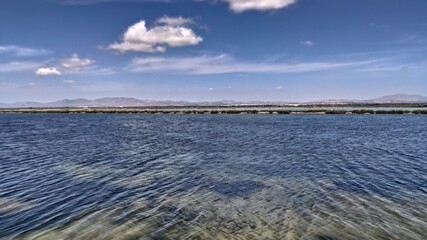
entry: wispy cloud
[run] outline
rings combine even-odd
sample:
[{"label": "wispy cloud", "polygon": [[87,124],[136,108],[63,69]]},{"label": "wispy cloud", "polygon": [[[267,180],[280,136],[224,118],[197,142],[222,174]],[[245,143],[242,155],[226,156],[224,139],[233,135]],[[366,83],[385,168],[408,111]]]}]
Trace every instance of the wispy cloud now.
[{"label": "wispy cloud", "polygon": [[32,89],[37,88],[38,84],[37,84],[34,82],[29,82],[27,83],[16,85],[15,86],[22,89]]},{"label": "wispy cloud", "polygon": [[20,83],[20,84],[8,82],[0,82],[0,88],[5,88],[17,90],[20,89],[34,89],[38,87],[38,84],[34,82]]},{"label": "wispy cloud", "polygon": [[377,66],[379,67],[374,67],[361,69],[358,71],[365,72],[382,72],[399,71],[408,71],[409,69],[409,67],[407,66]]},{"label": "wispy cloud", "polygon": [[42,64],[38,62],[26,61],[11,61],[13,62],[4,63],[0,64],[0,72],[17,72],[22,71],[33,70],[41,66]]},{"label": "wispy cloud", "polygon": [[171,26],[183,26],[191,24],[194,24],[194,20],[189,18],[177,17],[171,17],[165,16],[156,20],[156,23],[161,24],[163,24]]},{"label": "wispy cloud", "polygon": [[274,10],[284,8],[296,3],[298,1],[296,0],[223,0],[227,2],[228,2],[232,11],[239,13],[250,10],[257,10],[261,11]]},{"label": "wispy cloud", "polygon": [[420,44],[427,43],[427,39],[423,38],[418,37],[420,36],[415,35],[411,35],[411,36],[406,37],[392,41],[387,42],[387,43],[392,44]]},{"label": "wispy cloud", "polygon": [[305,41],[301,41],[300,44],[307,46],[314,46],[314,42],[310,41],[311,40],[307,40]]},{"label": "wispy cloud", "polygon": [[363,72],[413,72],[411,71],[426,72],[427,70],[427,62],[419,61],[421,62],[411,63],[387,63],[387,62],[379,64],[372,64],[371,66],[367,66],[364,68],[358,69],[358,71]]},{"label": "wispy cloud", "polygon": [[44,49],[36,49],[23,47],[12,45],[5,45],[1,46],[0,44],[0,54],[10,54],[14,56],[21,57],[27,57],[42,56],[51,54],[52,52],[48,50]]},{"label": "wispy cloud", "polygon": [[118,73],[118,71],[112,68],[105,68],[98,66],[95,65],[93,66],[86,68],[80,72],[73,72],[77,74],[88,75],[97,76],[104,75],[102,76],[111,75]]},{"label": "wispy cloud", "polygon": [[62,68],[73,71],[79,71],[83,68],[87,67],[95,63],[95,60],[90,59],[86,58],[80,58],[77,54],[73,54],[70,58],[66,58],[59,61],[59,64]]},{"label": "wispy cloud", "polygon": [[14,84],[7,82],[0,82],[0,88],[1,88],[5,87],[3,88],[10,87],[14,86]]},{"label": "wispy cloud", "polygon": [[332,70],[358,67],[370,64],[379,60],[339,62],[327,62],[275,63],[268,62],[258,63],[239,61],[227,55],[209,56],[203,55],[205,56],[191,57],[182,57],[184,58],[175,57],[168,58],[158,57],[134,58],[126,70],[133,72],[147,72],[170,73],[175,73],[201,75],[216,74],[239,73],[294,73],[311,72]]}]

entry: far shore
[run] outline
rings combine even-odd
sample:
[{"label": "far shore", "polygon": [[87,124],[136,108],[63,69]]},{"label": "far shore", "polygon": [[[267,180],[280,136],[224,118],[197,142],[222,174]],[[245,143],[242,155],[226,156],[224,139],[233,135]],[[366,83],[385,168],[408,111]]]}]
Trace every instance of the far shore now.
[{"label": "far shore", "polygon": [[427,114],[427,104],[414,104],[383,104],[327,105],[271,105],[267,106],[259,105],[218,106],[158,106],[136,107],[80,107],[24,108],[0,108],[0,113],[46,113],[79,114]]}]

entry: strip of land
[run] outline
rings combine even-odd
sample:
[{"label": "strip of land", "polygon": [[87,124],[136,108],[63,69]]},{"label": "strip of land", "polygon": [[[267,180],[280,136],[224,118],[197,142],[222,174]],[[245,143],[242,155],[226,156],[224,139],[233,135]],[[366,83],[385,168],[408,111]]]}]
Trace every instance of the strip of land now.
[{"label": "strip of land", "polygon": [[397,104],[389,105],[374,104],[372,105],[321,105],[265,106],[189,106],[145,107],[88,107],[56,108],[6,108],[0,109],[0,113],[40,113],[85,114],[427,114],[427,105],[402,104],[398,105]]}]

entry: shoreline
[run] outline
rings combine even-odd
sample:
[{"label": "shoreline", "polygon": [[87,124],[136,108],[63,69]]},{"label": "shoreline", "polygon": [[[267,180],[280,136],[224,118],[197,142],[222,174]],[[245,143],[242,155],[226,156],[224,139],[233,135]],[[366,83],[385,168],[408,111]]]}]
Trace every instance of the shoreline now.
[{"label": "shoreline", "polygon": [[400,107],[373,106],[364,108],[358,106],[350,107],[334,106],[333,108],[329,107],[307,106],[300,107],[260,106],[200,106],[196,107],[135,107],[113,108],[109,107],[77,108],[18,108],[0,109],[0,114],[427,114],[427,107],[416,107],[412,109]]}]

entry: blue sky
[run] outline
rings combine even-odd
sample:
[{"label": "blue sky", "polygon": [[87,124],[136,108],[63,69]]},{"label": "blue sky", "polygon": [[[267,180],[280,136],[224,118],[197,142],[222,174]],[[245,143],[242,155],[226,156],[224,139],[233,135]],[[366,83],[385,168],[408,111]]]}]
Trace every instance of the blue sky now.
[{"label": "blue sky", "polygon": [[67,98],[132,97],[143,99],[204,101],[233,100],[306,101],[324,99],[366,99],[396,93],[427,94],[427,1],[423,0],[183,0],[36,0],[3,0],[0,4],[0,102],[31,101],[50,101]]}]

